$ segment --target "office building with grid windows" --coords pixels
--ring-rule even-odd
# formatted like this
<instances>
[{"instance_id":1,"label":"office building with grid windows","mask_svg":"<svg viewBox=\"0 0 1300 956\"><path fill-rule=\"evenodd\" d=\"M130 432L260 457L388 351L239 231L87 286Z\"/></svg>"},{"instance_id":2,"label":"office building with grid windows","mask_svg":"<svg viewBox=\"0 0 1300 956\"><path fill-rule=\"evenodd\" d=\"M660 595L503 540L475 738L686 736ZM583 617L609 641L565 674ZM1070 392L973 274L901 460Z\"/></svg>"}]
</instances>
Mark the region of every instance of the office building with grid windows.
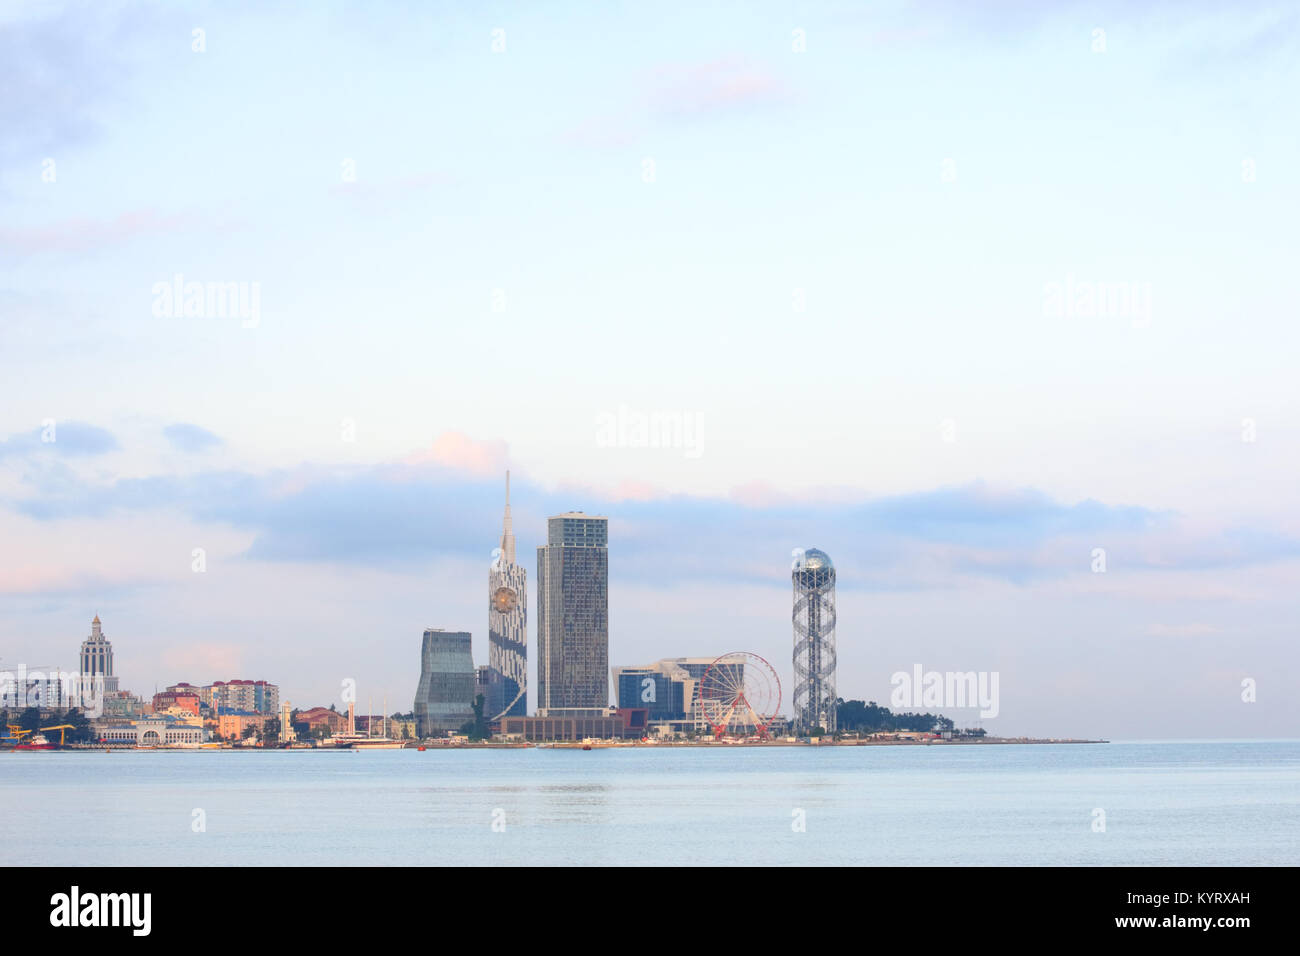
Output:
<instances>
[{"instance_id":1,"label":"office building with grid windows","mask_svg":"<svg viewBox=\"0 0 1300 956\"><path fill-rule=\"evenodd\" d=\"M609 705L608 592L608 518L572 512L548 518L547 544L538 548L537 594L538 716L583 717L606 713Z\"/></svg>"}]
</instances>

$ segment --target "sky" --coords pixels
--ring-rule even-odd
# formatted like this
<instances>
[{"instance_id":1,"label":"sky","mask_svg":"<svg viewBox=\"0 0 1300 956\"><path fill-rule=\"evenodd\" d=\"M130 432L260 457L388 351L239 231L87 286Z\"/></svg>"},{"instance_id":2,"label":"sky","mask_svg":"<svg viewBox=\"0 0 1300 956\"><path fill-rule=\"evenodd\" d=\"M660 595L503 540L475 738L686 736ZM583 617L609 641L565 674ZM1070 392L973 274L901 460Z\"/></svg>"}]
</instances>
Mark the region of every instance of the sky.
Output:
<instances>
[{"instance_id":1,"label":"sky","mask_svg":"<svg viewBox=\"0 0 1300 956\"><path fill-rule=\"evenodd\" d=\"M1299 727L1300 397L1294 273L1300 16L1293 5L1262 3L699 3L16 3L0 12L0 666L73 666L94 614L101 616L123 685L142 695L179 681L270 679L296 707L338 702L343 680L391 711L411 708L425 627L472 631L475 663L487 663L487 572L500 536L507 467L534 642L536 553L548 515L573 510L610 516L610 664L750 650L772 661L790 698L792 548L821 547L837 564L839 695L888 703L896 671L998 673L999 716L946 711L993 734L1113 737L1279 737Z\"/></svg>"}]
</instances>

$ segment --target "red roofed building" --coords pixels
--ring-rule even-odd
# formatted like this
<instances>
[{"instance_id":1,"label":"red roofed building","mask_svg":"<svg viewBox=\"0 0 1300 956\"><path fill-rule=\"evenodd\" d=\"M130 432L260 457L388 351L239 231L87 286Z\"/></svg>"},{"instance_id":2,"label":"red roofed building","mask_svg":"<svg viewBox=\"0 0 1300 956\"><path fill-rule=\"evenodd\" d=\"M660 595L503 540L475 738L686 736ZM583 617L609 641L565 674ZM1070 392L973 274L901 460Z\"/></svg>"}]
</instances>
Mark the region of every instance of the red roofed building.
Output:
<instances>
[{"instance_id":1,"label":"red roofed building","mask_svg":"<svg viewBox=\"0 0 1300 956\"><path fill-rule=\"evenodd\" d=\"M194 715L198 715L200 711L200 696L196 691L168 690L155 694L153 698L153 712L162 713L174 708L179 709Z\"/></svg>"},{"instance_id":2,"label":"red roofed building","mask_svg":"<svg viewBox=\"0 0 1300 956\"><path fill-rule=\"evenodd\" d=\"M319 727L323 727L331 734L343 732L346 728L347 719L345 715L338 713L327 708L318 706L307 710L300 711L292 720L295 727L306 725L308 734L312 736Z\"/></svg>"}]
</instances>

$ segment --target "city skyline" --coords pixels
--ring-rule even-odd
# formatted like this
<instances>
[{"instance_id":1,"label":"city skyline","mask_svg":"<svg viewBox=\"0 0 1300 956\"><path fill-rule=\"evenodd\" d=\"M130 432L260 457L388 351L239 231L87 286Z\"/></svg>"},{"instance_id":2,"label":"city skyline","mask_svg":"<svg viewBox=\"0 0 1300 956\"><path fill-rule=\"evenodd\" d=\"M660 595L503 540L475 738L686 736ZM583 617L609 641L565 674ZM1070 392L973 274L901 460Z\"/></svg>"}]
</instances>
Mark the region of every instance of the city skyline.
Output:
<instances>
[{"instance_id":1,"label":"city skyline","mask_svg":"<svg viewBox=\"0 0 1300 956\"><path fill-rule=\"evenodd\" d=\"M852 686L847 688L841 684L839 696L849 698L874 699L882 703L888 703L891 688L890 677L900 670L910 670L916 658L931 661L936 657L930 645L926 645L926 652L912 658L899 654L896 647L891 650L891 635L881 635L881 651L878 656L873 657L870 647L870 633L863 631L868 640L863 652L852 651L849 673L855 675ZM778 612L777 625L784 618L784 632L774 631L772 637L765 636L759 639L753 649L769 659L780 662L788 660L789 646L789 594L787 583L784 593L784 609ZM687 643L684 639L681 645L671 646L651 642L638 658L631 650L625 654L619 650L617 640L612 638L611 666L630 665L639 660L648 660L670 655L694 654L697 648L683 645ZM403 682L409 680L409 669L401 667L394 668L387 687L371 676L359 678L352 673L345 674L340 680L362 680L369 686L380 687L396 699L403 697L401 690L393 690L394 685L399 688ZM147 674L151 667L157 675L156 680L165 683L172 683L179 677L193 676L190 672L170 668L160 669L157 661L131 654L134 661L133 671L137 668L143 668ZM951 668L958 671L975 670L985 671L991 668L975 666L993 658L981 652L985 649L965 647L962 656L948 659L960 661ZM337 696L338 686L332 687L328 683L316 685L310 689L298 689L289 693L293 698L330 701L335 698L330 694ZM304 668L310 669L311 664L305 664L306 658L286 656L281 657L280 670L275 673L285 673L287 682L292 686L301 679L298 672ZM705 652L723 653L733 645L739 646L731 637L729 632L725 631L720 634L708 635L699 643L705 647ZM357 659L355 649L350 650L345 643L338 648L336 661L327 664L330 670L341 673L345 670L364 673L364 668L348 667L346 662ZM993 726L1001 732L1056 732L1056 727L1042 728L1032 725L1017 725L1007 730L1005 723L993 725L970 716L969 723L983 723L987 726ZM778 580L785 572L780 569L788 568L788 563L783 556L766 569L767 577ZM229 673L256 668L262 672L268 672L265 666L237 663L223 669ZM186 651L184 644L167 644L162 655L164 659ZM760 586L765 581L763 573L752 573L747 582L752 587ZM482 647L474 651L474 660L486 660L488 647ZM1068 725L1072 728L1096 726L1096 722L1077 720ZM633 569L638 567L636 556L637 549L633 547L627 557ZM889 593L864 589L860 596L870 601L871 596ZM395 641L390 645L375 645L382 654L389 652L400 642ZM1004 697L1005 707L1015 708L1015 697ZM455 566L468 574L468 562L458 562ZM611 585L617 593L619 580L617 575L611 580ZM864 673L869 674L869 681L860 683L858 675ZM536 702L530 699L529 713L536 711ZM782 667L782 681L786 680L789 675L789 671ZM844 529L840 528L840 537L847 546L850 542L842 537ZM910 503L900 502L896 506L906 509ZM11 662L16 659L7 654L2 659ZM712 580L716 585L722 578L711 579L706 576L703 580ZM698 573L698 569L689 572L685 569L680 569L681 573ZM629 524L641 524L628 516ZM434 616L442 619L441 612L434 611ZM531 666L531 671L535 673L535 661ZM1167 637L1179 636L1171 632ZM409 657L409 648L401 648L408 651L405 656ZM219 665L216 669L219 673L223 668ZM993 668L1006 672L1006 668ZM316 661L316 666L320 666L322 662ZM571 500L571 496L566 496L565 500ZM633 508L629 510L637 511L642 509ZM614 619L618 617L616 608ZM866 686L862 691L857 688ZM774 637L779 632L780 638ZM768 626L774 622L767 621ZM857 549L849 549L856 553ZM1058 520L1063 516L1058 514Z\"/></svg>"},{"instance_id":2,"label":"city skyline","mask_svg":"<svg viewBox=\"0 0 1300 956\"><path fill-rule=\"evenodd\" d=\"M474 661L491 662L482 583L500 523L500 474L511 469L514 530L526 555L545 542L544 519L575 507L610 516L610 665L749 649L790 672L790 550L813 542L835 557L839 696L888 702L891 675L916 667L1001 674L997 732L1112 737L1266 737L1300 720L1300 657L1290 623L1300 617L1300 404L1292 368L1300 334L1287 313L1297 241L1280 211L1298 205L1300 148L1281 124L1300 68L1291 9L1252 3L1229 15L1162 2L1106 12L1069 4L1001 13L958 4L824 4L808 11L735 9L435 10L398 2L357 13L271 4L198 9L18 1L0 12L0 203L0 662L71 666L91 612L111 622L118 674L137 691L194 675L275 674L291 700L331 702L347 679L399 700L409 696L415 636L432 624L471 631Z\"/></svg>"}]
</instances>

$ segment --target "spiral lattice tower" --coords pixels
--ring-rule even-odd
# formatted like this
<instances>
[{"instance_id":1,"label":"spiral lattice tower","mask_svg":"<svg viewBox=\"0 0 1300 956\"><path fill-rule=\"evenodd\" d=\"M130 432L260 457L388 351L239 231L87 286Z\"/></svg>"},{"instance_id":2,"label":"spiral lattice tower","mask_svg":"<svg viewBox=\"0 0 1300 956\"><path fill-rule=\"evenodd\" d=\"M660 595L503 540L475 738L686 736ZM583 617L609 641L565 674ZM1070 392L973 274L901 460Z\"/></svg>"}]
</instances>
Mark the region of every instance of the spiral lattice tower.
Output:
<instances>
[{"instance_id":1,"label":"spiral lattice tower","mask_svg":"<svg viewBox=\"0 0 1300 956\"><path fill-rule=\"evenodd\" d=\"M792 569L794 650L793 655L794 684L793 699L795 732L806 736L817 726L832 734L836 731L835 646L836 609L835 602L835 569L828 555L814 547L797 556Z\"/></svg>"}]
</instances>

